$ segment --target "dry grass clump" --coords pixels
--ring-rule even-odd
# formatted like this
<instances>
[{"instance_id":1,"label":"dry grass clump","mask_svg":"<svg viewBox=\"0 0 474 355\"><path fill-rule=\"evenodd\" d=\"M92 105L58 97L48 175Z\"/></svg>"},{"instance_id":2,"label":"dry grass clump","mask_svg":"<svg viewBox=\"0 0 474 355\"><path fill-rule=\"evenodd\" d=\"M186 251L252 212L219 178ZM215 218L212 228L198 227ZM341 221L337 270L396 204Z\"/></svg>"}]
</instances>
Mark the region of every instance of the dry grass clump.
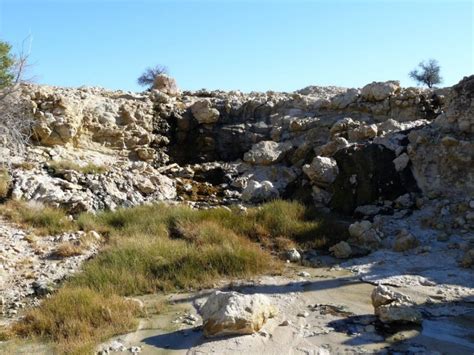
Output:
<instances>
[{"instance_id":1,"label":"dry grass clump","mask_svg":"<svg viewBox=\"0 0 474 355\"><path fill-rule=\"evenodd\" d=\"M136 317L140 315L140 308L135 302L113 295L104 295L87 288L73 288L66 286L51 297L43 302L40 307L30 310L21 321L17 322L12 328L13 333L23 337L37 337L57 343L59 353L78 354L92 353L94 345L115 335L134 330L137 325Z\"/></svg>"},{"instance_id":2,"label":"dry grass clump","mask_svg":"<svg viewBox=\"0 0 474 355\"><path fill-rule=\"evenodd\" d=\"M14 201L12 200L0 206L0 214L7 218L13 222L27 228L32 227L38 235L53 235L72 230L74 229L74 225L72 221L70 221L65 212L61 209L47 206L37 203L30 203L22 201Z\"/></svg>"},{"instance_id":3,"label":"dry grass clump","mask_svg":"<svg viewBox=\"0 0 474 355\"><path fill-rule=\"evenodd\" d=\"M12 165L16 168L19 168L25 170L31 170L35 168L35 164L31 162L25 161L19 163L15 163Z\"/></svg>"},{"instance_id":4,"label":"dry grass clump","mask_svg":"<svg viewBox=\"0 0 474 355\"><path fill-rule=\"evenodd\" d=\"M59 245L56 248L52 253L52 256L56 258L66 258L74 256L82 255L82 254L84 250L82 246L74 244L75 243L69 242L64 242Z\"/></svg>"},{"instance_id":5,"label":"dry grass clump","mask_svg":"<svg viewBox=\"0 0 474 355\"><path fill-rule=\"evenodd\" d=\"M6 198L8 194L10 186L11 180L11 178L9 174L7 169L1 168L0 169L0 199Z\"/></svg>"},{"instance_id":6,"label":"dry grass clump","mask_svg":"<svg viewBox=\"0 0 474 355\"><path fill-rule=\"evenodd\" d=\"M107 167L90 163L83 166L73 162L64 160L60 161L54 161L48 164L48 166L53 172L53 174L57 174L59 175L64 174L64 171L71 170L85 174L103 174L108 171Z\"/></svg>"}]
</instances>

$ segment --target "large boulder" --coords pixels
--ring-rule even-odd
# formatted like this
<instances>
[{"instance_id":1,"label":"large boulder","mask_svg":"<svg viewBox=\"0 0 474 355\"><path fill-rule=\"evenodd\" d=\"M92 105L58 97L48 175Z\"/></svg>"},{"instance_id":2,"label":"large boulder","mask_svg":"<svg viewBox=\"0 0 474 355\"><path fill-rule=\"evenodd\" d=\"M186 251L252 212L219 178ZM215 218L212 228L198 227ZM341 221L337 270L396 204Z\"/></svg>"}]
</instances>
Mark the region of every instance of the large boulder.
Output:
<instances>
[{"instance_id":1,"label":"large boulder","mask_svg":"<svg viewBox=\"0 0 474 355\"><path fill-rule=\"evenodd\" d=\"M191 111L193 115L199 124L212 124L216 123L219 119L220 114L218 110L212 107L211 101L207 99L203 99L196 102L191 106Z\"/></svg>"},{"instance_id":2,"label":"large boulder","mask_svg":"<svg viewBox=\"0 0 474 355\"><path fill-rule=\"evenodd\" d=\"M253 145L251 150L244 154L244 161L245 161L251 164L260 165L269 165L277 163L284 159L287 153L292 149L292 145L290 142L286 142L280 143L272 141L262 141Z\"/></svg>"},{"instance_id":3,"label":"large boulder","mask_svg":"<svg viewBox=\"0 0 474 355\"><path fill-rule=\"evenodd\" d=\"M176 96L179 94L179 90L176 83L175 79L169 76L164 74L160 74L155 77L153 85L153 89L154 89L171 96Z\"/></svg>"},{"instance_id":4,"label":"large boulder","mask_svg":"<svg viewBox=\"0 0 474 355\"><path fill-rule=\"evenodd\" d=\"M368 101L381 101L395 94L400 91L400 81L387 81L385 82L373 82L363 87L361 91L361 97Z\"/></svg>"},{"instance_id":5,"label":"large boulder","mask_svg":"<svg viewBox=\"0 0 474 355\"><path fill-rule=\"evenodd\" d=\"M372 303L375 313L383 323L413 323L420 324L422 321L422 316L414 303L409 297L398 292L394 291L387 287L379 284L373 291L371 295Z\"/></svg>"},{"instance_id":6,"label":"large boulder","mask_svg":"<svg viewBox=\"0 0 474 355\"><path fill-rule=\"evenodd\" d=\"M235 292L225 292L217 291L210 295L200 311L203 321L203 328L205 337L210 337L228 335L238 335L251 334L260 330L268 319L273 317L277 312L276 308L272 305L270 299L266 296L260 294L246 295Z\"/></svg>"},{"instance_id":7,"label":"large boulder","mask_svg":"<svg viewBox=\"0 0 474 355\"><path fill-rule=\"evenodd\" d=\"M324 187L329 185L335 180L338 173L338 169L336 161L334 159L327 157L316 156L311 163L303 166L303 171L309 178L316 185Z\"/></svg>"}]
</instances>

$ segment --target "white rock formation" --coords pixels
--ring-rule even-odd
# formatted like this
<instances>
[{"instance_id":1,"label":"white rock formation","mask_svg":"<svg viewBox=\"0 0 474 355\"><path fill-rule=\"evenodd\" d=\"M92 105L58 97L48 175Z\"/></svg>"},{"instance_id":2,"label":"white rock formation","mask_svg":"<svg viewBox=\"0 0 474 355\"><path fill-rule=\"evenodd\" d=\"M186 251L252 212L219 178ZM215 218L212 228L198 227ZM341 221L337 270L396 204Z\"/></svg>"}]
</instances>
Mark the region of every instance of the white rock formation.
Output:
<instances>
[{"instance_id":1,"label":"white rock formation","mask_svg":"<svg viewBox=\"0 0 474 355\"><path fill-rule=\"evenodd\" d=\"M336 179L338 173L338 169L336 161L333 158L317 156L312 160L311 164L307 164L303 166L303 171L310 179L315 184L323 187L327 186L331 183Z\"/></svg>"},{"instance_id":2,"label":"white rock formation","mask_svg":"<svg viewBox=\"0 0 474 355\"><path fill-rule=\"evenodd\" d=\"M219 118L220 114L216 108L212 108L211 102L207 99L203 99L205 100L200 100L194 103L191 107L191 111L193 115L200 124L212 124L217 122Z\"/></svg>"},{"instance_id":3,"label":"white rock formation","mask_svg":"<svg viewBox=\"0 0 474 355\"><path fill-rule=\"evenodd\" d=\"M399 81L389 81L385 82L373 82L363 87L361 91L361 97L369 101L381 101L387 98L396 93L400 90L400 85Z\"/></svg>"},{"instance_id":4,"label":"white rock formation","mask_svg":"<svg viewBox=\"0 0 474 355\"><path fill-rule=\"evenodd\" d=\"M261 294L246 295L235 292L227 292L215 291L207 300L200 310L201 315L203 319L203 324L204 336L209 337L228 335L238 335L251 334L259 331L268 319L276 315L277 311L268 297Z\"/></svg>"},{"instance_id":5,"label":"white rock formation","mask_svg":"<svg viewBox=\"0 0 474 355\"><path fill-rule=\"evenodd\" d=\"M276 189L270 181L266 181L260 182L254 180L250 180L245 188L242 193L242 199L245 201L252 202L250 201L256 202L267 201L273 199L278 198L279 194L278 190Z\"/></svg>"},{"instance_id":6,"label":"white rock formation","mask_svg":"<svg viewBox=\"0 0 474 355\"><path fill-rule=\"evenodd\" d=\"M280 143L272 141L262 141L252 146L251 150L244 154L244 161L252 164L259 165L269 165L277 163L281 161L285 156L292 148L292 146L290 142Z\"/></svg>"},{"instance_id":7,"label":"white rock formation","mask_svg":"<svg viewBox=\"0 0 474 355\"><path fill-rule=\"evenodd\" d=\"M373 291L371 297L375 313L383 323L421 323L422 319L421 313L419 311L416 306L410 298L398 292L392 290L386 286L378 285Z\"/></svg>"}]
</instances>

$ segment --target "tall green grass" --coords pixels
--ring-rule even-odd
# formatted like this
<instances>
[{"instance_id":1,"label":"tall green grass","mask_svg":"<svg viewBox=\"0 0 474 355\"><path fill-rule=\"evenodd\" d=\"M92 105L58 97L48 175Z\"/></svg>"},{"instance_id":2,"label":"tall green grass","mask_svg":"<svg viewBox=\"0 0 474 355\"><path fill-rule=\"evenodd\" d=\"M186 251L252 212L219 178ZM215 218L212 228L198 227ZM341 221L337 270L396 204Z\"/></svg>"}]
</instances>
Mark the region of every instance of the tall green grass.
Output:
<instances>
[{"instance_id":1,"label":"tall green grass","mask_svg":"<svg viewBox=\"0 0 474 355\"><path fill-rule=\"evenodd\" d=\"M339 234L337 222L320 217L312 210L296 202L275 201L258 207L248 209L247 213L223 208L196 210L182 206L168 206L161 203L92 214L81 214L71 228L87 231L94 230L106 236L107 242L97 256L84 264L82 271L67 281L62 289L16 325L16 333L22 336L34 335L47 338L59 344L61 350L66 345L75 351L82 349L79 345L85 338L88 345L101 339L90 335L96 332L109 335L130 329L131 323L127 323L121 328L115 324L118 318L100 318L102 314L97 305L110 302L109 297L129 296L156 292L197 289L211 286L220 279L242 278L265 273L278 273L283 265L274 255L283 251L289 245L304 245L308 247L323 247L345 238L344 233ZM70 309L70 304L78 304L79 300L74 299L75 292L93 298L95 302L79 303L83 311L79 312ZM88 315L98 313L99 319L97 325ZM114 298L114 304L121 298ZM76 328L75 322L81 325Z\"/></svg>"}]
</instances>

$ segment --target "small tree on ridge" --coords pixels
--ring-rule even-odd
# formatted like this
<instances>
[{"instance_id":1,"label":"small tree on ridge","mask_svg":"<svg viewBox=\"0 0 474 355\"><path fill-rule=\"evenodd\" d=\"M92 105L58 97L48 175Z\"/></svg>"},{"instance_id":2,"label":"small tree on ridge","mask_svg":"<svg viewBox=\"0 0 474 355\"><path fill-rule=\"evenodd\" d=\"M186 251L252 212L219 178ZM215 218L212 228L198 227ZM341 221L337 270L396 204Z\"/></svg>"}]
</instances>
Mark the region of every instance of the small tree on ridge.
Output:
<instances>
[{"instance_id":1,"label":"small tree on ridge","mask_svg":"<svg viewBox=\"0 0 474 355\"><path fill-rule=\"evenodd\" d=\"M143 73L137 80L137 81L140 86L147 86L148 88L152 87L153 84L156 77L161 74L167 74L168 72L167 68L163 66L159 65L156 66L152 68L150 67L146 69Z\"/></svg>"},{"instance_id":2,"label":"small tree on ridge","mask_svg":"<svg viewBox=\"0 0 474 355\"><path fill-rule=\"evenodd\" d=\"M440 75L440 67L438 63L435 59L430 59L426 62L420 62L417 69L412 70L409 74L410 78L411 78L421 84L426 85L430 88L434 87L433 86L442 82L442 79Z\"/></svg>"}]
</instances>

